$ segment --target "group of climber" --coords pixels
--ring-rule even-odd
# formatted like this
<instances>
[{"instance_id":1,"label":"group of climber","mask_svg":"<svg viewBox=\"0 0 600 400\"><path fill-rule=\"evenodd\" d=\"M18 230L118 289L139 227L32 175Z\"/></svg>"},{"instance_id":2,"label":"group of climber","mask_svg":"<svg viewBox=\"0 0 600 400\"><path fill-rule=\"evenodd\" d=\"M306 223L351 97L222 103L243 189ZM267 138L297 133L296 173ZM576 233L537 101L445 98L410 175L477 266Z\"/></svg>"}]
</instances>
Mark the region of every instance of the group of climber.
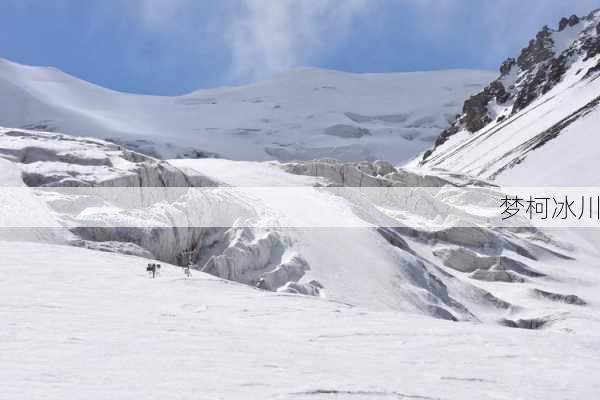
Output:
<instances>
[{"instance_id":1,"label":"group of climber","mask_svg":"<svg viewBox=\"0 0 600 400\"><path fill-rule=\"evenodd\" d=\"M154 279L159 276L160 276L161 265L160 264L152 263L148 263L146 270L148 272L152 279ZM192 263L190 262L185 266L183 267L186 278L190 278L191 277L191 273Z\"/></svg>"},{"instance_id":2,"label":"group of climber","mask_svg":"<svg viewBox=\"0 0 600 400\"><path fill-rule=\"evenodd\" d=\"M161 264L160 266L160 264L150 263L149 263L146 270L153 279L160 275Z\"/></svg>"}]
</instances>

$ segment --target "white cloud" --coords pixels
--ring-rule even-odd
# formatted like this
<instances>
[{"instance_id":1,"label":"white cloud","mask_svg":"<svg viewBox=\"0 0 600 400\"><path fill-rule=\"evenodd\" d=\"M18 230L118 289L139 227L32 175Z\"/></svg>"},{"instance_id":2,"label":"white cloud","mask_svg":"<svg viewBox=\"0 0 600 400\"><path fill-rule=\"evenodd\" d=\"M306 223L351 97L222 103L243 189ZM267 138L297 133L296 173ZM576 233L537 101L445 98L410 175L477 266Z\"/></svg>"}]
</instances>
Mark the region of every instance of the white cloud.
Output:
<instances>
[{"instance_id":1,"label":"white cloud","mask_svg":"<svg viewBox=\"0 0 600 400\"><path fill-rule=\"evenodd\" d=\"M232 64L231 73L235 79L254 79L266 77L274 73L310 63L326 50L328 42L338 40L348 32L354 17L367 9L367 0L242 0L242 11L235 16L230 29L229 43L232 56Z\"/></svg>"},{"instance_id":2,"label":"white cloud","mask_svg":"<svg viewBox=\"0 0 600 400\"><path fill-rule=\"evenodd\" d=\"M574 3L560 0L274 0L120 0L143 27L163 36L167 35L191 54L195 51L203 58L217 53L223 75L221 80L233 83L258 80L294 67L318 65L329 52L335 53L337 46L346 46L345 41L355 28L366 34L353 36L359 47L365 47L364 40L375 40L380 34L391 52L403 52L402 44L421 42L423 51L435 51L442 46L470 50L473 55L465 63L495 67L501 57L516 56L519 51L543 24L555 25L560 17L572 13L583 14L598 6L598 0L578 0ZM402 30L393 25L380 27L380 20L394 21L395 16L383 18L391 12L398 13L398 24L405 23L412 31ZM401 32L409 37L395 39L387 34L388 30L397 34ZM460 65L460 61L449 58L453 66ZM411 21L400 15L406 12ZM461 43L453 43L458 36ZM228 55L231 63L225 64Z\"/></svg>"}]
</instances>

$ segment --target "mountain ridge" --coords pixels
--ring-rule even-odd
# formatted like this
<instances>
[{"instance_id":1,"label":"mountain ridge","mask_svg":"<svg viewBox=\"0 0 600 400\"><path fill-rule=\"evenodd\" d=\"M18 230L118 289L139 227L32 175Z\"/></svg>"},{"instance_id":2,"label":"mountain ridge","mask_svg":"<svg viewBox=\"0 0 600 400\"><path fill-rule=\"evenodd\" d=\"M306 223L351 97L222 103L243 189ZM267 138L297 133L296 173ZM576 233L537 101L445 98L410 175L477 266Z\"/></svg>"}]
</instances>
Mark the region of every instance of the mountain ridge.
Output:
<instances>
[{"instance_id":1,"label":"mountain ridge","mask_svg":"<svg viewBox=\"0 0 600 400\"><path fill-rule=\"evenodd\" d=\"M238 87L229 87L196 91L182 96L152 96L121 93L89 83L52 68L23 66L4 60L0 65L0 120L0 126L57 131L75 135L83 134L110 140L146 154L163 158L189 158L216 157L253 161L279 160L284 161L331 157L349 161L386 159L399 164L427 148L458 111L459 104L469 94L481 89L493 76L491 72L460 70L387 74L361 74L306 68L278 75L272 79Z\"/></svg>"},{"instance_id":2,"label":"mountain ridge","mask_svg":"<svg viewBox=\"0 0 600 400\"><path fill-rule=\"evenodd\" d=\"M512 168L524 163L530 156L541 160L540 152L544 153L553 146L547 147L549 142L558 139L573 146L572 140L566 138L566 131L581 136L579 146L587 158L591 157L595 141L593 134L597 111L596 101L600 91L597 78L600 73L600 9L584 17L571 16L560 20L557 30L546 26L530 41L517 58L508 58L500 68L500 76L482 91L468 99L463 106L463 111L436 140L434 147L423 154L418 163L423 168L440 168L473 175L485 179L496 179L502 176L521 175L513 180L507 178L504 182L521 184L534 183L563 184L568 182L568 174L577 172L569 169L567 157L558 160L565 168L560 179L549 177L536 180L525 180L523 168ZM552 165L540 165L536 174ZM579 127L576 131L572 125L576 120ZM530 167L526 170L534 173L534 168Z\"/></svg>"}]
</instances>

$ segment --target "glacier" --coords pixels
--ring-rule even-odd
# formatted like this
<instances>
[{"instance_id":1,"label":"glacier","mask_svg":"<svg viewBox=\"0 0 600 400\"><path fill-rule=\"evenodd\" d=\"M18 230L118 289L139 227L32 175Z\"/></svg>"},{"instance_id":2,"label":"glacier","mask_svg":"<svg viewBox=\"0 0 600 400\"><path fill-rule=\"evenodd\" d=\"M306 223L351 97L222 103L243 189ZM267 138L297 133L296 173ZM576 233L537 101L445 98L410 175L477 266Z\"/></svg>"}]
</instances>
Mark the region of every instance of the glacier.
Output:
<instances>
[{"instance_id":1,"label":"glacier","mask_svg":"<svg viewBox=\"0 0 600 400\"><path fill-rule=\"evenodd\" d=\"M598 393L600 250L598 229L536 227L523 222L511 227L492 224L503 185L592 186L599 182L595 173L600 74L600 12L562 19L557 29L543 28L516 59L508 59L497 73L465 70L387 74L352 74L304 67L251 85L205 90L171 98L113 92L50 68L26 66L0 59L0 290L0 385L6 398L189 398L340 399L591 398ZM152 280L145 269L150 262L163 264L159 276Z\"/></svg>"}]
</instances>

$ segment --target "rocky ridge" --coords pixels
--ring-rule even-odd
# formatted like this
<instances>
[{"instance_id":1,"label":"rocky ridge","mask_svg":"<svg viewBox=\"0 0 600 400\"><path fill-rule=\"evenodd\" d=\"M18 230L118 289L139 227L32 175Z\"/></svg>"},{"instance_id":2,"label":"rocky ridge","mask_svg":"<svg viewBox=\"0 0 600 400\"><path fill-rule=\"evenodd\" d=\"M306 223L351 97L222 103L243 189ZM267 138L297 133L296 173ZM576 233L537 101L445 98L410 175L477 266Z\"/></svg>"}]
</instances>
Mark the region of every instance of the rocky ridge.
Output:
<instances>
[{"instance_id":1,"label":"rocky ridge","mask_svg":"<svg viewBox=\"0 0 600 400\"><path fill-rule=\"evenodd\" d=\"M521 52L517 58L510 58L503 62L500 68L500 76L479 93L466 100L461 114L452 122L451 126L443 131L437 139L432 149L425 152L420 160L421 165L427 164L430 157L437 149L460 131L475 133L494 122L499 123L525 109L535 101L555 87L564 77L568 70L579 62L594 61L587 64L584 70L575 71L580 79L588 79L600 70L600 59L595 60L600 53L600 10L596 10L584 17L574 15L560 20L557 29L552 29L545 25Z\"/></svg>"}]
</instances>

